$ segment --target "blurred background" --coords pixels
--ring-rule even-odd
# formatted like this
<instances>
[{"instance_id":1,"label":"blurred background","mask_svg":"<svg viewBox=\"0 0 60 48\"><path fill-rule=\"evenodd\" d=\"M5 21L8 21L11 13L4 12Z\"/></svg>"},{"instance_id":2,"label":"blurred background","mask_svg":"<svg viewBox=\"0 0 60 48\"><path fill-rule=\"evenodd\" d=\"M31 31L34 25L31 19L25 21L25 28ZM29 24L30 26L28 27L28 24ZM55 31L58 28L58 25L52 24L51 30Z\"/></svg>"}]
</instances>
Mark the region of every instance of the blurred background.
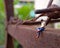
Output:
<instances>
[{"instance_id":1,"label":"blurred background","mask_svg":"<svg viewBox=\"0 0 60 48\"><path fill-rule=\"evenodd\" d=\"M34 17L34 13L32 13L34 10L34 0L14 0L14 15L19 17L19 18L23 20L27 20L33 18ZM5 43L5 23L4 25L5 20L4 22L6 16L5 15L5 9L4 4L4 0L0 0L0 48L3 48ZM18 44L19 43L15 40L14 42L15 48L17 48Z\"/></svg>"},{"instance_id":2,"label":"blurred background","mask_svg":"<svg viewBox=\"0 0 60 48\"><path fill-rule=\"evenodd\" d=\"M27 20L31 19L35 17L35 14L32 12L34 12L34 0L14 0L14 15L19 17L19 18L23 20ZM5 20L4 22L6 16L5 15L5 9L4 4L4 0L0 0L0 48L3 48L5 43L5 23L4 25ZM56 23L48 25L50 27L52 27L58 29L60 28L60 23ZM15 48L17 48L19 44L16 40L14 42ZM38 2L37 0L35 0L35 2L39 3ZM39 6L41 5L36 5Z\"/></svg>"}]
</instances>

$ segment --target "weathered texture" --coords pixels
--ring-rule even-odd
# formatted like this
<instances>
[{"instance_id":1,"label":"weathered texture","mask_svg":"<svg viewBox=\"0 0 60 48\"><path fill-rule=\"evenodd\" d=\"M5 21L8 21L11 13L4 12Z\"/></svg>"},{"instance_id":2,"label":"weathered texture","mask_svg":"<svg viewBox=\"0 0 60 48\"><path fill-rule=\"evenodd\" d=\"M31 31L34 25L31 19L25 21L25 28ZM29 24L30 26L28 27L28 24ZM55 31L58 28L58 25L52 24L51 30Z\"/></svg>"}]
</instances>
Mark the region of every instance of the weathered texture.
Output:
<instances>
[{"instance_id":1,"label":"weathered texture","mask_svg":"<svg viewBox=\"0 0 60 48\"><path fill-rule=\"evenodd\" d=\"M7 22L8 21L11 19L9 18L14 16L14 11L13 4L13 0L3 0L5 1L5 5L6 15Z\"/></svg>"},{"instance_id":2,"label":"weathered texture","mask_svg":"<svg viewBox=\"0 0 60 48\"><path fill-rule=\"evenodd\" d=\"M56 11L60 11L60 7L58 8L49 8L40 10L36 10L35 13L38 14L43 13L47 13Z\"/></svg>"},{"instance_id":3,"label":"weathered texture","mask_svg":"<svg viewBox=\"0 0 60 48\"><path fill-rule=\"evenodd\" d=\"M36 22L34 21L28 21L22 22L21 19L19 24L23 23L23 25L36 25L41 24L41 21ZM52 20L48 23L53 23L60 22L60 19L50 19Z\"/></svg>"},{"instance_id":4,"label":"weathered texture","mask_svg":"<svg viewBox=\"0 0 60 48\"><path fill-rule=\"evenodd\" d=\"M41 34L40 38L37 39L36 37L36 33L35 26L31 26L21 25L18 26L14 25L9 25L8 29L9 27L8 31L9 29L9 34L17 40L23 47L24 48L60 48L60 30L52 29L49 28L48 30L48 28Z\"/></svg>"},{"instance_id":5,"label":"weathered texture","mask_svg":"<svg viewBox=\"0 0 60 48\"><path fill-rule=\"evenodd\" d=\"M11 17L14 17L14 11L13 4L13 0L4 0L6 13L6 22L5 20L6 24L5 22L6 28L6 37L5 41L6 39L5 48L14 48L13 43L13 38L7 33L9 32L8 29L8 24Z\"/></svg>"}]
</instances>

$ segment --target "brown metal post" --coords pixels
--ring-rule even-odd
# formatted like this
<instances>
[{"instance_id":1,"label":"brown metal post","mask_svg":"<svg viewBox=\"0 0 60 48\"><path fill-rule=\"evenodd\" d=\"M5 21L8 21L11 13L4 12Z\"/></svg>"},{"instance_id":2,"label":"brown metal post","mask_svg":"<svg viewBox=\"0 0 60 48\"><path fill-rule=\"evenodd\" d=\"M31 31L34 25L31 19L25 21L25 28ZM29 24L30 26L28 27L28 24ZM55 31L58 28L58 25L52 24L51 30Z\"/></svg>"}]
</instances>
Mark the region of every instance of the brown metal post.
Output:
<instances>
[{"instance_id":1,"label":"brown metal post","mask_svg":"<svg viewBox=\"0 0 60 48\"><path fill-rule=\"evenodd\" d=\"M54 0L50 0L48 4L47 8L51 6L53 1Z\"/></svg>"},{"instance_id":2,"label":"brown metal post","mask_svg":"<svg viewBox=\"0 0 60 48\"><path fill-rule=\"evenodd\" d=\"M7 32L6 37L6 43L5 48L14 48L13 41L13 39Z\"/></svg>"},{"instance_id":3,"label":"brown metal post","mask_svg":"<svg viewBox=\"0 0 60 48\"><path fill-rule=\"evenodd\" d=\"M14 48L13 42L13 38L8 34L9 30L8 32L8 23L10 19L10 17L13 17L14 15L13 4L13 0L4 0L5 4L6 14L6 44L5 48Z\"/></svg>"},{"instance_id":4,"label":"brown metal post","mask_svg":"<svg viewBox=\"0 0 60 48\"><path fill-rule=\"evenodd\" d=\"M7 19L8 22L11 16L12 18L14 15L14 11L13 4L13 0L5 0L5 4L6 12L7 17L6 15Z\"/></svg>"}]
</instances>

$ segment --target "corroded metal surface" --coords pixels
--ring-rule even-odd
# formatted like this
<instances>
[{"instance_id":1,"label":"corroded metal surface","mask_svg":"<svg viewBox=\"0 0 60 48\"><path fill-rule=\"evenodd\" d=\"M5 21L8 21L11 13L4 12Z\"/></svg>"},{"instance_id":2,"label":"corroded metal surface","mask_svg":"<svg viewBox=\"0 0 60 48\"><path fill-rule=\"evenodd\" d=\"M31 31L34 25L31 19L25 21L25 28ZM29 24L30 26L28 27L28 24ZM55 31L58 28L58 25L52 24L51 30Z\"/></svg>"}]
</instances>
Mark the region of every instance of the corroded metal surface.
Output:
<instances>
[{"instance_id":1,"label":"corroded metal surface","mask_svg":"<svg viewBox=\"0 0 60 48\"><path fill-rule=\"evenodd\" d=\"M9 21L10 17L13 17L14 15L14 11L13 4L13 0L4 0L5 2L5 4L6 16L7 21Z\"/></svg>"},{"instance_id":2,"label":"corroded metal surface","mask_svg":"<svg viewBox=\"0 0 60 48\"><path fill-rule=\"evenodd\" d=\"M14 16L14 12L13 5L13 0L4 0L6 13L6 22L5 20L6 24L5 22L6 28L6 37L5 42L6 40L5 44L5 48L14 48L13 42L13 38L8 34L9 30L8 32L8 25L10 18Z\"/></svg>"},{"instance_id":3,"label":"corroded metal surface","mask_svg":"<svg viewBox=\"0 0 60 48\"><path fill-rule=\"evenodd\" d=\"M52 29L48 28L50 29L47 28L41 35L40 38L37 39L36 36L36 29L35 31L36 26L30 26L26 25L28 26L24 25L18 25L20 26L13 25L9 25L8 30L10 31L8 33L18 41L23 47L24 48L60 48L60 30Z\"/></svg>"},{"instance_id":4,"label":"corroded metal surface","mask_svg":"<svg viewBox=\"0 0 60 48\"><path fill-rule=\"evenodd\" d=\"M58 8L49 8L40 10L36 10L35 13L38 14L43 13L47 13L56 11L60 11L60 7Z\"/></svg>"},{"instance_id":5,"label":"corroded metal surface","mask_svg":"<svg viewBox=\"0 0 60 48\"><path fill-rule=\"evenodd\" d=\"M41 24L41 21L36 22L34 21L27 21L23 22L23 25L34 25ZM60 19L53 19L48 23L53 23L60 22ZM22 23L21 21L20 25Z\"/></svg>"},{"instance_id":6,"label":"corroded metal surface","mask_svg":"<svg viewBox=\"0 0 60 48\"><path fill-rule=\"evenodd\" d=\"M28 26L28 25L26 26L26 25L15 25L16 24L16 21L12 21L12 22L15 22L15 23L13 23L13 25L8 25L9 22L12 16L13 17L14 16L14 13L13 12L14 12L14 9L13 9L13 0L4 0L5 1L6 17L7 17L6 19L8 19L6 20L6 31L7 31L7 34L6 34L6 48L14 48L14 46L13 46L13 38L15 38L19 42L23 48L60 48L60 37L59 36L60 36L59 30L55 30L53 31L53 29L51 30L50 29L47 31L44 32L44 33L41 35L41 37L37 39L36 39L36 30L35 30L35 26ZM48 5L49 6L50 4ZM12 37L14 37L12 38ZM60 9L59 10L60 10ZM42 11L42 10L41 11ZM53 10L54 11L54 10ZM18 21L18 20L17 20ZM21 23L20 23L21 24ZM33 24L33 23L32 23ZM9 34L8 34L9 33Z\"/></svg>"}]
</instances>

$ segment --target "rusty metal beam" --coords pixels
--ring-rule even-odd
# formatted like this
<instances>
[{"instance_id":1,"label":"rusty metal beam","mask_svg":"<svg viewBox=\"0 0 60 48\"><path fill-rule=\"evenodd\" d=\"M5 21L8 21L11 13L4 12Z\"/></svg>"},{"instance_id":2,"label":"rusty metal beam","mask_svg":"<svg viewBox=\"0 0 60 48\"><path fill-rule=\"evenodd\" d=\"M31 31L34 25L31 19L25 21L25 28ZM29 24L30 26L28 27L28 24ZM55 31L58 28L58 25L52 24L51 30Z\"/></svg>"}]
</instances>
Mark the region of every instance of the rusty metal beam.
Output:
<instances>
[{"instance_id":1,"label":"rusty metal beam","mask_svg":"<svg viewBox=\"0 0 60 48\"><path fill-rule=\"evenodd\" d=\"M6 43L5 48L14 48L13 42L13 38L8 34L9 30L8 32L8 23L10 19L10 17L13 17L14 15L13 4L13 0L4 0L5 4L6 17Z\"/></svg>"},{"instance_id":2,"label":"rusty metal beam","mask_svg":"<svg viewBox=\"0 0 60 48\"><path fill-rule=\"evenodd\" d=\"M4 0L5 4L6 13L7 17L6 15L7 19L8 22L11 16L12 18L14 15L14 11L13 4L13 0Z\"/></svg>"},{"instance_id":3,"label":"rusty metal beam","mask_svg":"<svg viewBox=\"0 0 60 48\"><path fill-rule=\"evenodd\" d=\"M27 21L22 23L24 24L22 25L34 25L41 24L41 22L40 21L36 22L32 21ZM53 23L60 22L60 19L54 19L49 22L49 23Z\"/></svg>"},{"instance_id":4,"label":"rusty metal beam","mask_svg":"<svg viewBox=\"0 0 60 48\"><path fill-rule=\"evenodd\" d=\"M17 26L17 27L16 29L16 25L12 25L14 24L10 25L9 26L9 34L13 37L20 43L23 48L60 48L60 30L52 29L54 28L50 28L48 29L47 27L47 31L46 29L37 40L36 35L36 31L35 26L21 25Z\"/></svg>"},{"instance_id":5,"label":"rusty metal beam","mask_svg":"<svg viewBox=\"0 0 60 48\"><path fill-rule=\"evenodd\" d=\"M13 46L14 42L13 44L13 39L11 35L7 33L6 36L6 43L5 48L14 48L14 44Z\"/></svg>"},{"instance_id":6,"label":"rusty metal beam","mask_svg":"<svg viewBox=\"0 0 60 48\"><path fill-rule=\"evenodd\" d=\"M46 9L36 10L35 13L38 14L43 13L47 13L56 11L60 11L60 8L48 8Z\"/></svg>"}]
</instances>

